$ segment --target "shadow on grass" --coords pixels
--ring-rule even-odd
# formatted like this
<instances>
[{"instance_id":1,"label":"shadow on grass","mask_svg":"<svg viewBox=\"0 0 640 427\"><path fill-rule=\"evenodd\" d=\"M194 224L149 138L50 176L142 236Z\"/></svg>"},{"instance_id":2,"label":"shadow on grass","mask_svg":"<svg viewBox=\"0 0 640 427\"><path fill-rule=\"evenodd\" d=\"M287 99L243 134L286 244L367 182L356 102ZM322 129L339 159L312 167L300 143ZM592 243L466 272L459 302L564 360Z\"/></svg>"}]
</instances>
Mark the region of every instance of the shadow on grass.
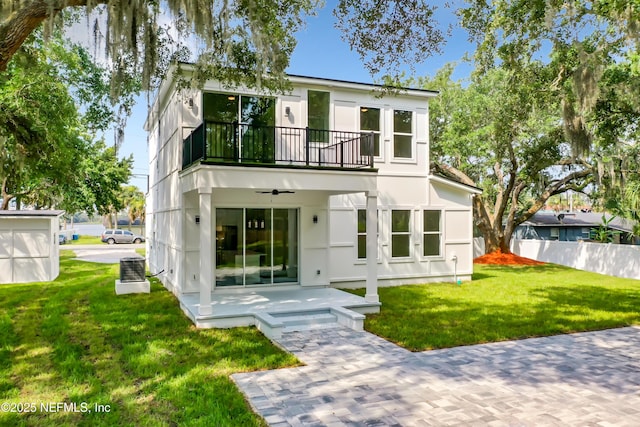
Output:
<instances>
[{"instance_id":1,"label":"shadow on grass","mask_svg":"<svg viewBox=\"0 0 640 427\"><path fill-rule=\"evenodd\" d=\"M206 425L262 425L263 421L249 409L242 395L228 377L232 373L297 365L297 359L274 346L254 328L239 328L224 330L197 330L180 311L176 299L154 279L151 293L116 296L114 289L118 266L74 261L63 251L60 277L52 283L0 287L0 389L7 398L25 401L93 402L110 406L110 413L0 414L0 423L51 425L69 424L106 425L159 425L191 423Z\"/></svg>"}]
</instances>

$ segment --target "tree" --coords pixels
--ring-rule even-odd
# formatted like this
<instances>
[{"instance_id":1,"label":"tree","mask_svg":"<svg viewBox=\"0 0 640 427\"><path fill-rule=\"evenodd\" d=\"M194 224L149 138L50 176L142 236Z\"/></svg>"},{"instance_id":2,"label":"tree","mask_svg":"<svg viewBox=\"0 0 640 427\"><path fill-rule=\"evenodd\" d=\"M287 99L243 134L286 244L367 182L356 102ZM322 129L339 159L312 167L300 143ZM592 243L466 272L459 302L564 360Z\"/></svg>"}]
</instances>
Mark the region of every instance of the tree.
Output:
<instances>
[{"instance_id":1,"label":"tree","mask_svg":"<svg viewBox=\"0 0 640 427\"><path fill-rule=\"evenodd\" d=\"M623 95L637 93L639 63L640 10L636 2L602 1L570 1L525 2L510 0L493 1L469 0L466 7L460 10L461 22L478 44L474 57L476 64L474 85L468 93L458 88L477 107L469 113L478 113L477 108L487 108L486 113L472 114L473 120L458 115L457 121L443 121L444 148L453 150L447 155L443 149L433 165L439 171L469 183L477 183L485 189L483 196L474 200L476 223L484 234L488 253L498 248L508 252L510 238L515 227L538 210L550 196L571 189L579 191L592 181L607 193L615 182L620 182L622 155L637 138L638 108ZM473 154L454 142L455 135L474 143L480 152ZM482 84L498 77L494 88ZM493 117L493 124L486 122L487 116Z\"/></svg>"},{"instance_id":2,"label":"tree","mask_svg":"<svg viewBox=\"0 0 640 427\"><path fill-rule=\"evenodd\" d=\"M0 174L2 203L0 209L6 209L11 199L16 197L38 208L60 207L72 213L83 209L90 213L104 205L103 199L110 198L108 185L94 185L98 182L105 184L106 177L114 176L110 169L116 168L116 189L129 178L132 159L116 160L114 149L108 150L102 142L93 142L91 134L96 130L103 130L113 121L114 113L108 97L109 90L104 71L90 61L87 52L75 45L63 46L69 43L56 34L45 46L36 32L14 57L5 73L0 74ZM79 107L84 108L84 115L79 111Z\"/></svg>"},{"instance_id":3,"label":"tree","mask_svg":"<svg viewBox=\"0 0 640 427\"><path fill-rule=\"evenodd\" d=\"M474 197L473 206L475 223L484 236L487 254L498 249L508 254L511 237L516 227L542 208L550 197L571 189L580 191L590 182L593 171L592 165L570 156L570 145L565 140L559 118L559 105L540 88L545 82L546 67L541 64L532 64L527 80L514 79L513 73L503 69L494 69L478 75L465 87L451 80L452 66L447 66L432 80L423 81L423 85L440 90L440 96L430 102L430 141L432 168L438 173L483 189L483 195Z\"/></svg>"},{"instance_id":4,"label":"tree","mask_svg":"<svg viewBox=\"0 0 640 427\"><path fill-rule=\"evenodd\" d=\"M169 62L176 59L197 57L195 78L202 82L213 78L233 84L244 84L252 87L281 88L285 85L284 73L296 43L295 34L304 24L304 19L322 6L319 0L209 0L123 1L115 0L15 0L0 2L0 16L6 17L0 21L0 72L6 69L8 62L32 31L44 22L50 28L60 21L61 11L80 7L94 20L92 24L96 39L104 32L104 44L113 64L115 88L134 74L141 75L144 89L151 88L155 75L163 75ZM338 28L343 30L344 37L361 57L372 73L387 69L396 70L399 62L416 63L438 49L444 37L432 22L434 8L422 0L403 1L399 0L339 0L335 12ZM199 51L191 56L186 41L194 37ZM160 25L162 15L170 17L171 26ZM101 33L101 20L106 22Z\"/></svg>"},{"instance_id":5,"label":"tree","mask_svg":"<svg viewBox=\"0 0 640 427\"><path fill-rule=\"evenodd\" d=\"M142 224L145 208L145 197L142 191L140 191L136 186L128 185L121 187L121 198L129 220L128 230L131 230L131 226L134 221L139 218L141 219L141 233L142 231Z\"/></svg>"}]
</instances>

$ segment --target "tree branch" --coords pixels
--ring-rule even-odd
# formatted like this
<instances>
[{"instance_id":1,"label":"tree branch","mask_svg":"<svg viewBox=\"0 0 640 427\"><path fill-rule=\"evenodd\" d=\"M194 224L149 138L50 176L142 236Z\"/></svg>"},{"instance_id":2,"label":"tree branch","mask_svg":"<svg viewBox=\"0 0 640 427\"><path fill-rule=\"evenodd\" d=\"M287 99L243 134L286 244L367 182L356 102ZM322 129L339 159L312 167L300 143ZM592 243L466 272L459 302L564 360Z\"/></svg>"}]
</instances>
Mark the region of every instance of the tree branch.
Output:
<instances>
[{"instance_id":1,"label":"tree branch","mask_svg":"<svg viewBox=\"0 0 640 427\"><path fill-rule=\"evenodd\" d=\"M66 7L82 6L86 6L88 0L58 0L54 1L38 0L30 2L14 11L0 23L0 72L5 71L10 60L31 33L43 22L47 19L52 18ZM98 0L94 3L99 3L106 4L109 0Z\"/></svg>"},{"instance_id":2,"label":"tree branch","mask_svg":"<svg viewBox=\"0 0 640 427\"><path fill-rule=\"evenodd\" d=\"M561 193L568 189L567 186L575 180L587 177L593 173L593 168L589 167L582 170L573 172L565 177L548 185L544 192L540 195L529 209L525 211L514 220L514 227L529 219L539 210L543 207L547 200L553 195Z\"/></svg>"}]
</instances>

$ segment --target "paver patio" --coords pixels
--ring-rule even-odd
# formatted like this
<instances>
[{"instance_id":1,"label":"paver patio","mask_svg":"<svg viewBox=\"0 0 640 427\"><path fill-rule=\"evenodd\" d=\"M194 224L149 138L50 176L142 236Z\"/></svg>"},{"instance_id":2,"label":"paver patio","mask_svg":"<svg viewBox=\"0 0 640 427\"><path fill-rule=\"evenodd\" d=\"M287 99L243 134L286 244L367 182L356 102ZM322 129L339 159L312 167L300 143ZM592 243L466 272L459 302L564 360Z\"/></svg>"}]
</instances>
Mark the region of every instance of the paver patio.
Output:
<instances>
[{"instance_id":1,"label":"paver patio","mask_svg":"<svg viewBox=\"0 0 640 427\"><path fill-rule=\"evenodd\" d=\"M640 424L640 328L634 327L412 353L367 332L359 332L341 328L287 333L279 340L279 344L296 355L307 366L280 370L235 374L231 376L247 397L253 408L272 426L424 426L430 425L499 426L573 425L578 426L636 426Z\"/></svg>"}]
</instances>

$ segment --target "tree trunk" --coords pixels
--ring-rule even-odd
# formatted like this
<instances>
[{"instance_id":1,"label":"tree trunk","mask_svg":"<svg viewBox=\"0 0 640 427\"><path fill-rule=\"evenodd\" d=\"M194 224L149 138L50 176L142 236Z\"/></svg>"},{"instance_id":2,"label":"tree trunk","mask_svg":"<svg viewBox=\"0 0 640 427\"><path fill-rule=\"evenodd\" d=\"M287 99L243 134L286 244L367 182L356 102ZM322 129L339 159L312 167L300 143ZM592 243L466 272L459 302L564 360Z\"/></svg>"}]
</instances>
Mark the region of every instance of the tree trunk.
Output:
<instances>
[{"instance_id":1,"label":"tree trunk","mask_svg":"<svg viewBox=\"0 0 640 427\"><path fill-rule=\"evenodd\" d=\"M75 6L86 6L87 0L59 0L53 1L39 0L30 2L28 5L19 7L5 18L0 26L0 72L5 71L8 63L15 53L22 45L28 36L41 24L47 19L54 16L66 7ZM106 0L99 0L95 3L106 3Z\"/></svg>"},{"instance_id":2,"label":"tree trunk","mask_svg":"<svg viewBox=\"0 0 640 427\"><path fill-rule=\"evenodd\" d=\"M11 200L14 196L12 194L8 194L6 190L6 186L7 178L5 177L2 182L0 190L0 195L2 198L2 205L0 206L0 210L6 210L9 208L9 204Z\"/></svg>"}]
</instances>

